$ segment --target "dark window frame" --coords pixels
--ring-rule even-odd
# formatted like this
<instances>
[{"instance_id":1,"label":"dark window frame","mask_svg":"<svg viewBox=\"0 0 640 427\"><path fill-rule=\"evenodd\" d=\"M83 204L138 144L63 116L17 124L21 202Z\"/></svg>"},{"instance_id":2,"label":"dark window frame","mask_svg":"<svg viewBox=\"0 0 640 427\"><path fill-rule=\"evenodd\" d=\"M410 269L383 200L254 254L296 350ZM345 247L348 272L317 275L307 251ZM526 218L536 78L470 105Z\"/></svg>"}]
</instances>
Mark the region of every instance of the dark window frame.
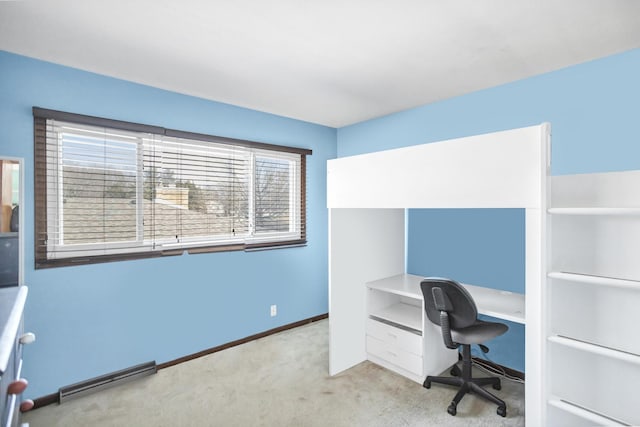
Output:
<instances>
[{"instance_id":1,"label":"dark window frame","mask_svg":"<svg viewBox=\"0 0 640 427\"><path fill-rule=\"evenodd\" d=\"M184 131L149 125L66 112L37 107L33 107L34 125L34 156L35 248L35 269L108 262L179 255L186 251L190 254L230 251L250 251L304 246L307 242L306 229L306 156L312 154L312 150L211 135ZM164 136L181 138L247 148L296 154L300 155L300 193L299 197L300 209L300 238L294 240L253 243L235 243L218 245L185 247L153 251L100 255L78 256L63 258L49 259L47 245L48 222L47 215L47 123L49 119L85 125L96 126L134 132L144 132Z\"/></svg>"}]
</instances>

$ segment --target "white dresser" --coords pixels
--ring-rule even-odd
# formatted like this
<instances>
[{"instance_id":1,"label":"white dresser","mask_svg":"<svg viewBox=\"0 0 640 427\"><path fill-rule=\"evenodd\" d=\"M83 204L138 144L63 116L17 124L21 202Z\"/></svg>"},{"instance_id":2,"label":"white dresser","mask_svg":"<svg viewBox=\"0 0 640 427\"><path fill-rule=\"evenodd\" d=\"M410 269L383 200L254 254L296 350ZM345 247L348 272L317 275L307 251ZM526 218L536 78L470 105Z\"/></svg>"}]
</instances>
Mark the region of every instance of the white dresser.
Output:
<instances>
[{"instance_id":1,"label":"white dresser","mask_svg":"<svg viewBox=\"0 0 640 427\"><path fill-rule=\"evenodd\" d=\"M11 287L0 288L0 427L13 427L19 425L21 407L24 411L32 408L34 402L28 401L23 402L21 396L28 384L26 380L21 377L22 369L22 346L34 340L34 334L22 334L22 317L28 291L27 286L15 286Z\"/></svg>"}]
</instances>

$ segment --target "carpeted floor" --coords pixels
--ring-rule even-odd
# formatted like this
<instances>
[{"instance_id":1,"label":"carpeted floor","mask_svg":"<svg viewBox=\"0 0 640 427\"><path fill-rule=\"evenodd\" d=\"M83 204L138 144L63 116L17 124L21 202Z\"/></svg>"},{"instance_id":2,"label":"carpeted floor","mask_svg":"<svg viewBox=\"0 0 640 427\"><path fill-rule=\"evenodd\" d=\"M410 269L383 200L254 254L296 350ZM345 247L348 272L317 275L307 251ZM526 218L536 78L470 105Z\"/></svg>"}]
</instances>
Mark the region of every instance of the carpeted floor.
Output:
<instances>
[{"instance_id":1,"label":"carpeted floor","mask_svg":"<svg viewBox=\"0 0 640 427\"><path fill-rule=\"evenodd\" d=\"M507 402L507 418L496 415L496 406L468 394L458 406L458 414L454 418L445 411L455 391L452 387L433 385L431 390L369 362L364 362L335 377L328 377L328 320L323 320L161 370L155 375L57 405L51 405L23 414L23 422L28 422L30 427L119 426L347 426L524 426L524 385L504 380L502 390L493 392Z\"/></svg>"}]
</instances>

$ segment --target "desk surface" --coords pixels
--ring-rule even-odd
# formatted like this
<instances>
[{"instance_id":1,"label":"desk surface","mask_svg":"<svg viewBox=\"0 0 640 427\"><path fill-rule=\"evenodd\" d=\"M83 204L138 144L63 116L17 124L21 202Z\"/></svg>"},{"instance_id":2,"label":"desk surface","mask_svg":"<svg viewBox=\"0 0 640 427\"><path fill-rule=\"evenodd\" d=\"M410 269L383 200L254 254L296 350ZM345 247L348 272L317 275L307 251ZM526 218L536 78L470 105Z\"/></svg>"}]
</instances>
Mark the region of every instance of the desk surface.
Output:
<instances>
[{"instance_id":1,"label":"desk surface","mask_svg":"<svg viewBox=\"0 0 640 427\"><path fill-rule=\"evenodd\" d=\"M478 309L479 313L485 315L518 323L525 324L525 296L521 294L473 285L463 284L472 296ZM420 287L420 283L425 277L409 274L402 274L366 283L367 288L375 289L402 296L422 300L423 296Z\"/></svg>"}]
</instances>

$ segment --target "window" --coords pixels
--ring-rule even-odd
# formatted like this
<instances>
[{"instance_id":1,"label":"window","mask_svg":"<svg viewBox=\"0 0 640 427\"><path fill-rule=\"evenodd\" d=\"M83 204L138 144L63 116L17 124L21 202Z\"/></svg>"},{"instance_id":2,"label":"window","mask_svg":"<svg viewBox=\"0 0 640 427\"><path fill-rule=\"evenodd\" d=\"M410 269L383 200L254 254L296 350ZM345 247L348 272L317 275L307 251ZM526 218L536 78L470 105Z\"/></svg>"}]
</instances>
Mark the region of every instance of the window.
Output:
<instances>
[{"instance_id":1,"label":"window","mask_svg":"<svg viewBox=\"0 0 640 427\"><path fill-rule=\"evenodd\" d=\"M149 126L34 108L36 166L36 268L178 254L186 249L191 253L298 245L306 243L305 222L305 167L308 150L184 132Z\"/></svg>"}]
</instances>

